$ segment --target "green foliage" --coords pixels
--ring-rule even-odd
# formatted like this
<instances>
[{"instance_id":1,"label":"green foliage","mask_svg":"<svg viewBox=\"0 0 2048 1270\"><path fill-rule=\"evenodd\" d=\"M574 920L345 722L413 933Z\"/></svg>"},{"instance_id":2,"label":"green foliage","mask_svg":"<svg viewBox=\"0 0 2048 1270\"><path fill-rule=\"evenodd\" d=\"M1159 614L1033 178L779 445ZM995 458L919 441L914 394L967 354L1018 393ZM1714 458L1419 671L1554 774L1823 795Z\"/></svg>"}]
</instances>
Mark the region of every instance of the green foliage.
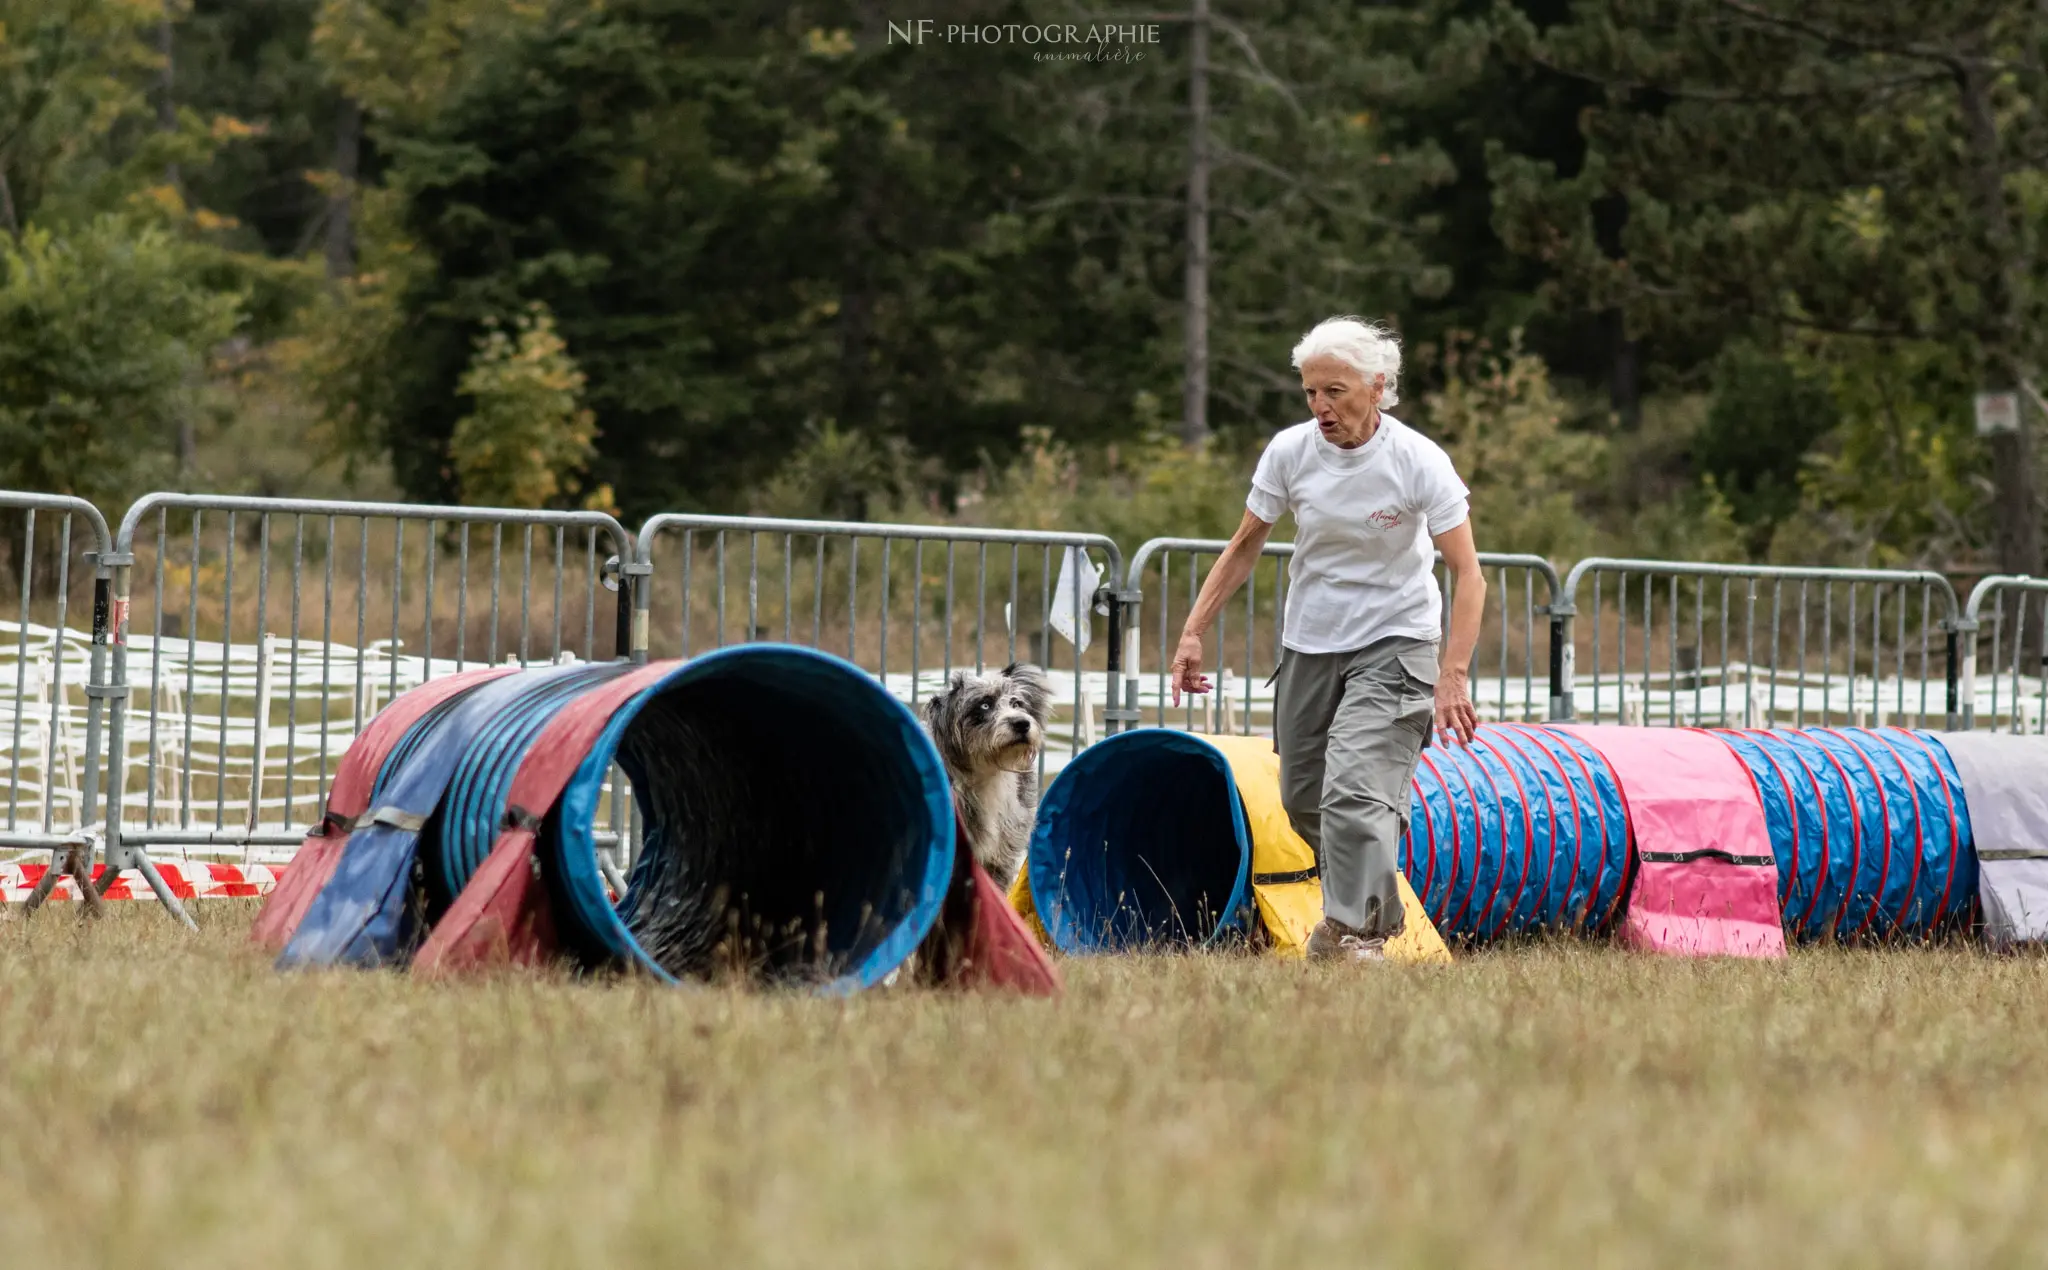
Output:
<instances>
[{"instance_id":1,"label":"green foliage","mask_svg":"<svg viewBox=\"0 0 2048 1270\"><path fill-rule=\"evenodd\" d=\"M195 393L208 349L231 334L237 319L237 298L199 285L191 252L161 229L103 216L63 235L32 228L17 242L0 239L0 482L13 488L71 493L115 505L163 473L179 417L196 408Z\"/></svg>"},{"instance_id":2,"label":"green foliage","mask_svg":"<svg viewBox=\"0 0 2048 1270\"><path fill-rule=\"evenodd\" d=\"M1522 349L1519 332L1512 332L1506 349L1496 354L1486 342L1452 341L1443 358L1444 387L1426 397L1418 420L1444 446L1470 490L1474 530L1481 550L1540 554L1560 561L1588 552L1596 531L1578 502L1582 492L1601 475L1607 460L1605 438L1569 428L1572 410L1553 388L1545 362Z\"/></svg>"},{"instance_id":3,"label":"green foliage","mask_svg":"<svg viewBox=\"0 0 2048 1270\"><path fill-rule=\"evenodd\" d=\"M453 422L451 390L482 317L534 297L550 303L590 379L589 401L604 429L596 470L632 492L637 508L741 504L821 418L879 445L895 439L957 473L1016 450L1024 426L1057 420L1063 438L1091 446L1138 436L1127 403L1172 392L1178 376L1184 80L1168 47L1116 68L1034 63L1024 51L892 47L858 5L720 6L665 0L492 9L449 2L408 11L329 3L315 40L350 91L373 108L372 129L404 207L398 233L418 249L421 273L396 296L406 335L382 348L374 376L394 389L383 437L409 487L422 497L443 491L438 457ZM1379 21L1331 2L1244 21L1245 45L1219 39L1213 348L1219 425L1262 434L1295 392L1284 352L1308 319L1361 306L1383 312L1445 283L1399 212L1408 193L1450 176L1439 150L1386 137L1372 108L1400 68L1369 50ZM1076 18L1074 5L1018 6L1040 19Z\"/></svg>"},{"instance_id":4,"label":"green foliage","mask_svg":"<svg viewBox=\"0 0 2048 1270\"><path fill-rule=\"evenodd\" d=\"M2039 278L2010 276L2032 258L2042 227L2029 223L2012 239L2000 190L2007 177L2039 163L2037 113L2045 93L2037 8L2022 0L1942 7L1846 0L1756 6L1708 0L1579 0L1568 21L1543 31L1514 10L1501 11L1502 37L1522 54L1603 87L1606 99L1584 118L1588 155L1576 175L1497 151L1498 224L1511 244L1556 266L1559 288L1593 308L1623 307L1636 328L1717 345L1723 333L1786 328L1956 337L1974 343L1980 355L2038 352L2040 336L2011 329L2012 317L2040 303ZM1609 197L1624 199L1628 214L1615 251L1600 242L1594 204ZM1979 87L1970 76L2003 66L2003 81ZM1980 104L1992 112L1980 136L1970 113Z\"/></svg>"},{"instance_id":5,"label":"green foliage","mask_svg":"<svg viewBox=\"0 0 2048 1270\"><path fill-rule=\"evenodd\" d=\"M1843 433L1826 437L1803 510L1803 543L1823 521L1854 552L1932 547L1961 551L1983 541L1947 500L1962 451L1939 439L1966 411L1972 386L2027 377L2048 360L2048 271L2042 268L2048 225L2041 194L2048 147L2048 62L2040 6L2028 0L1936 6L1863 0L1574 0L1567 20L1546 25L1503 3L1494 17L1501 44L1526 62L1576 76L1602 95L1583 117L1584 160L1573 167L1493 147L1497 229L1510 245L1552 270L1547 299L1560 309L1620 312L1632 333L1657 341L1670 372L1716 371L1719 406L1695 457L1720 479L1737 514L1761 533L1792 509L1791 475L1830 413L1841 416ZM1908 346L1932 349L1945 374L1881 377L1907 391L1944 394L1872 402L1861 384L1833 377L1830 409L1813 384L1746 360L1715 364L1729 343L1785 348L1803 340L1829 343L1826 359L1872 366ZM2001 476L1999 553L2009 567L2033 569L2040 507L2029 505L2022 445L2012 443ZM1894 500L1901 482L1934 503L1882 513L1863 502L1875 490ZM1758 415L1759 397L1789 395Z\"/></svg>"},{"instance_id":6,"label":"green foliage","mask_svg":"<svg viewBox=\"0 0 2048 1270\"><path fill-rule=\"evenodd\" d=\"M1799 507L1771 540L1772 558L1877 565L1938 566L1988 538L1990 481L1984 474L1981 447L1971 430L1969 413L1950 404L1967 402L1971 379L1954 350L1924 341L1872 342L1822 339L1810 341L1801 359L1827 385L1842 422L1807 458Z\"/></svg>"},{"instance_id":7,"label":"green foliage","mask_svg":"<svg viewBox=\"0 0 2048 1270\"><path fill-rule=\"evenodd\" d=\"M312 31L321 0L271 0L257 5L238 0L192 0L176 29L173 52L175 91L180 105L202 117L219 120L234 137L203 164L189 165L182 175L188 199L225 217L222 229L239 248L289 257L305 253L326 218L326 195L319 174L332 166L338 94L312 48Z\"/></svg>"},{"instance_id":8,"label":"green foliage","mask_svg":"<svg viewBox=\"0 0 2048 1270\"><path fill-rule=\"evenodd\" d=\"M1782 358L1743 344L1730 349L1718 362L1714 375L1715 393L1704 424L1691 446L1694 468L1717 482L1738 521L1758 528L1767 541L1770 528L1799 506L1801 467L1810 448L1834 429L1841 414L1826 379Z\"/></svg>"},{"instance_id":9,"label":"green foliage","mask_svg":"<svg viewBox=\"0 0 2048 1270\"><path fill-rule=\"evenodd\" d=\"M874 510L892 508L919 487L919 475L905 445L893 438L878 443L865 434L841 429L829 419L820 426L808 427L800 445L758 492L752 511L763 516L860 521L869 519Z\"/></svg>"},{"instance_id":10,"label":"green foliage","mask_svg":"<svg viewBox=\"0 0 2048 1270\"><path fill-rule=\"evenodd\" d=\"M458 383L458 390L475 404L455 425L448 456L464 500L473 504L534 509L554 505L576 489L593 450L595 418L581 403L586 380L555 328L553 316L537 301L515 319L510 333L495 319L488 320L471 362Z\"/></svg>"},{"instance_id":11,"label":"green foliage","mask_svg":"<svg viewBox=\"0 0 2048 1270\"><path fill-rule=\"evenodd\" d=\"M2048 63L2033 0L1990 0L1932 13L1892 0L1429 0L1218 3L1211 38L1210 446L1178 445L1186 236L1188 26L1166 19L1140 59L1109 63L1040 61L1033 46L891 42L882 12L851 0L417 0L0 0L0 226L21 261L117 257L149 301L69 295L10 263L10 304L102 330L161 320L154 334L5 349L16 479L76 482L67 400L149 400L144 408L92 413L109 490L169 476L172 453L205 455L184 477L279 491L375 472L411 497L558 505L622 489L631 515L687 508L1102 529L1123 540L1230 532L1258 446L1301 411L1286 352L1304 327L1332 311L1392 318L1412 350L1402 414L1444 439L1471 482L1482 546L1566 556L1597 550L1949 562L1984 550L1990 449L1968 434L1968 395L1995 373L2015 378L2047 361ZM932 20L1092 24L1104 16L1082 0L947 0ZM336 196L346 196L357 275L327 280L320 251ZM360 170L346 183L333 168L344 102L362 107ZM179 365L174 389L123 397L157 363ZM237 452L282 435L296 444L271 459ZM159 40L172 29L169 103Z\"/></svg>"}]
</instances>

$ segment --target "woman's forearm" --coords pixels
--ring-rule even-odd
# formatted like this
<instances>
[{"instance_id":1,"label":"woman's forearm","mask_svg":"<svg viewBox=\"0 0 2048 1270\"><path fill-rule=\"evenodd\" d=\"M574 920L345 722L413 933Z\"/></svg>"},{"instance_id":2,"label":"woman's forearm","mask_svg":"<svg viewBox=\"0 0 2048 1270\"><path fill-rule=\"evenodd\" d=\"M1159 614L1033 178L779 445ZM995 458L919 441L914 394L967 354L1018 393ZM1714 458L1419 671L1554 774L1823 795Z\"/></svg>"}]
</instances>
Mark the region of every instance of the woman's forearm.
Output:
<instances>
[{"instance_id":1,"label":"woman's forearm","mask_svg":"<svg viewBox=\"0 0 2048 1270\"><path fill-rule=\"evenodd\" d=\"M1239 540L1231 543L1218 558L1202 585L1195 604L1183 628L1183 636L1204 636L1224 605L1246 581L1256 564L1262 545Z\"/></svg>"},{"instance_id":2,"label":"woman's forearm","mask_svg":"<svg viewBox=\"0 0 2048 1270\"><path fill-rule=\"evenodd\" d=\"M1462 576L1456 577L1449 632L1441 653L1441 669L1446 672L1464 673L1470 665L1477 643L1483 618L1486 592L1484 570L1475 568Z\"/></svg>"}]
</instances>

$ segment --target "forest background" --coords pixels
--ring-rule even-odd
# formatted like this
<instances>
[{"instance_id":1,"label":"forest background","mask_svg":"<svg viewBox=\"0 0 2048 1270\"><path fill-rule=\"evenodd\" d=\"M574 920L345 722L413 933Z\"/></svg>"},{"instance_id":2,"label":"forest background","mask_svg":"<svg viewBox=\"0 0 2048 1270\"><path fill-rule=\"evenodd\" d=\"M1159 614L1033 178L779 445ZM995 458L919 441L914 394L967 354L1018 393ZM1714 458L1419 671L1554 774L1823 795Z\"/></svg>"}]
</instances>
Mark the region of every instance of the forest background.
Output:
<instances>
[{"instance_id":1,"label":"forest background","mask_svg":"<svg viewBox=\"0 0 2048 1270\"><path fill-rule=\"evenodd\" d=\"M1163 12L1055 1L771 4L704 0L0 0L0 487L83 494L111 512L147 488L610 508L627 517L691 510L1092 529L1125 540L1228 532L1259 445L1303 414L1287 350L1315 319L1350 311L1393 323L1408 349L1401 415L1447 444L1472 486L1484 550L2042 571L2039 370L2048 354L2048 0L1204 0ZM1972 402L1987 389L2021 393L2022 432L1980 438ZM1044 24L1115 30L1076 61L1023 34ZM1013 30L994 42L905 38L915 21Z\"/></svg>"}]
</instances>

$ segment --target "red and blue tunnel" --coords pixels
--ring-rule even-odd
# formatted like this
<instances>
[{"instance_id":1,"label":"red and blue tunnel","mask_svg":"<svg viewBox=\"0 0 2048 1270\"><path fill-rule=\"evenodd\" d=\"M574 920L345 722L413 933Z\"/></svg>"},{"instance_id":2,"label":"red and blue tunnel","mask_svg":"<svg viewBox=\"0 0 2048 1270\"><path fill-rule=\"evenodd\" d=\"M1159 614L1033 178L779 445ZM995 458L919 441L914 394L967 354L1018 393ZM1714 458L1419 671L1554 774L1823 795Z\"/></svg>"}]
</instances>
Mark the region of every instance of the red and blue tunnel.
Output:
<instances>
[{"instance_id":1,"label":"red and blue tunnel","mask_svg":"<svg viewBox=\"0 0 2048 1270\"><path fill-rule=\"evenodd\" d=\"M435 683L416 691L436 698L424 708L388 708L407 719L402 731L371 725L343 765L323 821L261 920L257 937L280 949L280 965L404 965L424 943L459 944L446 925L480 920L492 897L464 896L480 878L511 897L498 914L526 909L532 929L498 934L542 942L586 967L626 967L667 982L700 981L723 972L847 993L881 983L930 935L963 871L949 785L935 748L911 712L856 666L805 648L754 644L664 666L584 665L471 677L457 689ZM614 766L630 781L639 837L622 895L601 866L596 833ZM367 797L359 790L368 769L377 773Z\"/></svg>"}]
</instances>

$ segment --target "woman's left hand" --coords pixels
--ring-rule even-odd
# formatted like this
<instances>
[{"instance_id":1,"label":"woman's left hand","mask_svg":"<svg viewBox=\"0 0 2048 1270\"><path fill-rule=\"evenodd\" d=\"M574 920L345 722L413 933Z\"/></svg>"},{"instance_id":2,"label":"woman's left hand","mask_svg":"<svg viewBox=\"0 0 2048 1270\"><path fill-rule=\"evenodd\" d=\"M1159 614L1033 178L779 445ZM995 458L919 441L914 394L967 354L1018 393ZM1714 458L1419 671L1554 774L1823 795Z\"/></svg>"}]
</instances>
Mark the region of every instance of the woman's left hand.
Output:
<instances>
[{"instance_id":1,"label":"woman's left hand","mask_svg":"<svg viewBox=\"0 0 2048 1270\"><path fill-rule=\"evenodd\" d=\"M1474 738L1479 721L1469 695L1466 670L1460 669L1445 669L1441 674L1435 692L1435 715L1436 731L1439 736L1455 737L1461 744L1469 745Z\"/></svg>"}]
</instances>

